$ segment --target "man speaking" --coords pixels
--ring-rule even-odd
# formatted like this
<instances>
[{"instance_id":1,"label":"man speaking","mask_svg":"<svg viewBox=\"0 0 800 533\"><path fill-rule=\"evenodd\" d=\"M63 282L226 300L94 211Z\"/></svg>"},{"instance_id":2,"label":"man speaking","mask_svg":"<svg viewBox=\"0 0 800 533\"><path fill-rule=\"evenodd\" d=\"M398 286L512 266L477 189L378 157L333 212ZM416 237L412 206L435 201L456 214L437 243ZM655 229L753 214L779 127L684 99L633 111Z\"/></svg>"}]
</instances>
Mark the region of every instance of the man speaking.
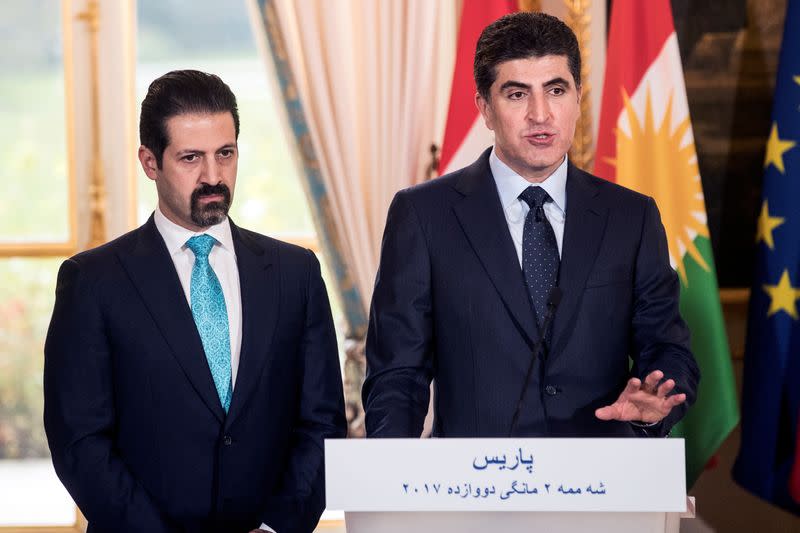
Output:
<instances>
[{"instance_id":1,"label":"man speaking","mask_svg":"<svg viewBox=\"0 0 800 533\"><path fill-rule=\"evenodd\" d=\"M101 247L79 254L63 263L58 276L55 306L45 346L45 427L56 472L88 520L88 532L246 532L259 528L284 533L313 531L324 506L323 439L345 436L344 404L334 328L319 265L312 252L238 227L226 216L233 197L237 171L239 120L235 96L217 76L195 71L173 71L153 81L141 106L139 161L159 193L155 214L141 227Z\"/></svg>"},{"instance_id":2,"label":"man speaking","mask_svg":"<svg viewBox=\"0 0 800 533\"><path fill-rule=\"evenodd\" d=\"M669 263L667 243L657 208L653 199L595 177L571 165L567 158L581 106L580 51L573 32L557 18L539 13L518 13L499 19L482 31L474 59L475 101L496 142L470 166L397 194L388 213L367 338L367 377L363 389L367 434L372 437L419 437L428 407L430 380L435 386L433 435L443 437L570 436L665 436L694 400L700 374L689 347L689 333L678 312L679 282Z\"/></svg>"}]
</instances>

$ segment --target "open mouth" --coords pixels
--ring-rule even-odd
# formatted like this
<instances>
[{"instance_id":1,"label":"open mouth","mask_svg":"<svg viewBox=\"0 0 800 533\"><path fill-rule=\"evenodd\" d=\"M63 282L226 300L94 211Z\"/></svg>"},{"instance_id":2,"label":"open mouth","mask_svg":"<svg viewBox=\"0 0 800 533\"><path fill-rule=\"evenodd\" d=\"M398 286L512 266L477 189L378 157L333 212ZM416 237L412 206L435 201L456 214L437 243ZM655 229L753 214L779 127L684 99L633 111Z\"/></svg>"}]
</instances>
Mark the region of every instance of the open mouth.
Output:
<instances>
[{"instance_id":1,"label":"open mouth","mask_svg":"<svg viewBox=\"0 0 800 533\"><path fill-rule=\"evenodd\" d=\"M551 144L556 135L549 133L545 133L543 132L525 136L525 139L530 143L536 145L547 145Z\"/></svg>"}]
</instances>

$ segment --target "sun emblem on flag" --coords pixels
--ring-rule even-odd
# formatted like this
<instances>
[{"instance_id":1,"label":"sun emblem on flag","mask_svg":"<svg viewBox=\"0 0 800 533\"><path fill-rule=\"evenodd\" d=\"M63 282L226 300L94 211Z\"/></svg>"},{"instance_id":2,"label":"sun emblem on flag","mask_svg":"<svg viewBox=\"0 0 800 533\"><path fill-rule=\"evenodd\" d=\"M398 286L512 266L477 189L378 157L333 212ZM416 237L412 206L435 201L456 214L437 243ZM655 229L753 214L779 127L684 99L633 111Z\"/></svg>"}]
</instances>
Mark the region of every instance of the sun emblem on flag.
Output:
<instances>
[{"instance_id":1,"label":"sun emblem on flag","mask_svg":"<svg viewBox=\"0 0 800 533\"><path fill-rule=\"evenodd\" d=\"M628 133L618 126L615 133L617 146L616 159L606 159L610 164L616 167L617 183L654 198L659 208L667 237L671 264L677 271L684 285L688 285L685 262L685 257L687 253L705 270L710 272L710 268L693 241L698 236L709 237L705 206L688 109L676 127L670 125L673 109L673 94L669 93L665 112L660 124L655 124L649 87L647 88L643 121L639 117L628 95L623 88L624 112L630 128Z\"/></svg>"}]
</instances>

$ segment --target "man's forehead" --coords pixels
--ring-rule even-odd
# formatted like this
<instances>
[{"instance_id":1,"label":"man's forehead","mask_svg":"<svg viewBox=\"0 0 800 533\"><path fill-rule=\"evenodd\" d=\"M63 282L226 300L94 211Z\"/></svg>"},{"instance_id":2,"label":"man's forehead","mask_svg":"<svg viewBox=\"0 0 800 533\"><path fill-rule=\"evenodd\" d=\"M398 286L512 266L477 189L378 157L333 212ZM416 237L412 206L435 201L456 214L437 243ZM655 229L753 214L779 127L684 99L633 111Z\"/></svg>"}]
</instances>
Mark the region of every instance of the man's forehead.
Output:
<instances>
[{"instance_id":1,"label":"man's forehead","mask_svg":"<svg viewBox=\"0 0 800 533\"><path fill-rule=\"evenodd\" d=\"M231 112L226 112L184 113L171 116L165 122L168 144L174 146L180 144L208 143L221 145L236 143L235 124Z\"/></svg>"},{"instance_id":2,"label":"man's forehead","mask_svg":"<svg viewBox=\"0 0 800 533\"><path fill-rule=\"evenodd\" d=\"M512 59L498 63L495 68L495 83L503 83L516 76L524 75L528 78L537 78L537 81L546 81L554 75L552 74L557 74L573 84L575 83L569 66L568 56L559 54L548 54L539 56L534 55L526 57Z\"/></svg>"},{"instance_id":3,"label":"man's forehead","mask_svg":"<svg viewBox=\"0 0 800 533\"><path fill-rule=\"evenodd\" d=\"M210 112L204 112L186 112L170 116L166 119L165 123L168 128L172 127L189 126L196 125L200 126L213 123L215 125L230 125L233 129L235 126L233 116L230 111Z\"/></svg>"}]
</instances>

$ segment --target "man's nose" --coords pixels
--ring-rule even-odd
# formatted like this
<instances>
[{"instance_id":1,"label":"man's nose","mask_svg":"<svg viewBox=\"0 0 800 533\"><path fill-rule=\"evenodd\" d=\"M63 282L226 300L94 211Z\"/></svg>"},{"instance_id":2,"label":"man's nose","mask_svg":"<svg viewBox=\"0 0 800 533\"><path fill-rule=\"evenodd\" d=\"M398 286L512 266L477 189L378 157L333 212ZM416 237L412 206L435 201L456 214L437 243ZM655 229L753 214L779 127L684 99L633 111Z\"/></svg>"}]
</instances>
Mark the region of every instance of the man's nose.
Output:
<instances>
[{"instance_id":1,"label":"man's nose","mask_svg":"<svg viewBox=\"0 0 800 533\"><path fill-rule=\"evenodd\" d=\"M549 104L546 98L542 96L533 95L529 100L528 111L527 113L528 119L535 123L543 123L547 121L550 113Z\"/></svg>"},{"instance_id":2,"label":"man's nose","mask_svg":"<svg viewBox=\"0 0 800 533\"><path fill-rule=\"evenodd\" d=\"M216 185L222 181L222 168L215 158L204 158L203 171L201 178L202 181L211 185Z\"/></svg>"}]
</instances>

